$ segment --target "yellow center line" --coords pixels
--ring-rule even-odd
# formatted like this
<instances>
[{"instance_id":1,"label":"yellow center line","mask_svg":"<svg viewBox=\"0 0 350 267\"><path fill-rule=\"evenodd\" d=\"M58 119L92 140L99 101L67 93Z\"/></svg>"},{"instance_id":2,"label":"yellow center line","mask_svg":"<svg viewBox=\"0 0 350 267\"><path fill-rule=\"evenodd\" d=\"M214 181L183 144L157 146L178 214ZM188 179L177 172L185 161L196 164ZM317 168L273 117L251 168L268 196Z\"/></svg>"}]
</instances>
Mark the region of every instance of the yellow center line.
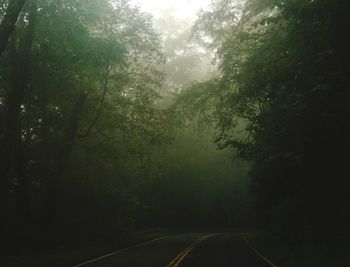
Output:
<instances>
[{"instance_id":1,"label":"yellow center line","mask_svg":"<svg viewBox=\"0 0 350 267\"><path fill-rule=\"evenodd\" d=\"M169 263L166 267L178 267L179 265L193 249L197 246L202 242L210 237L214 236L214 234L209 234L211 235L207 235L200 238L194 242L189 246L182 251L174 260Z\"/></svg>"}]
</instances>

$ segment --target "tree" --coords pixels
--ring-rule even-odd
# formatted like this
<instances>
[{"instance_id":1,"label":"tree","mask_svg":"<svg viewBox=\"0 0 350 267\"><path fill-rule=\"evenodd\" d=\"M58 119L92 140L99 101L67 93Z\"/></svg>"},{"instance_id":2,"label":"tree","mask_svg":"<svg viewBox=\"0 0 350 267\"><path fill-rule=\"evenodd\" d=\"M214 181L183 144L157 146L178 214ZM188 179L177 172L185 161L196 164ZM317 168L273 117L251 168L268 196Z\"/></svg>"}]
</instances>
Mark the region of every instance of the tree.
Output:
<instances>
[{"instance_id":1,"label":"tree","mask_svg":"<svg viewBox=\"0 0 350 267\"><path fill-rule=\"evenodd\" d=\"M130 6L127 1L72 1L30 0L23 10L8 47L8 53L4 53L0 60L0 131L1 147L6 148L1 150L1 186L2 208L1 213L5 227L0 230L8 234L16 227L18 236L13 238L14 242L28 233L39 233L32 226L38 224L48 240L53 240L78 238L84 232L97 233L101 228L110 234L131 226L142 206L139 200L142 190L157 175L159 163L155 160L156 147L169 140L170 132L167 112L156 107L164 75L157 68L164 60L161 50L159 37L152 28L151 18L135 7ZM95 215L107 216L103 223L90 219Z\"/></svg>"},{"instance_id":2,"label":"tree","mask_svg":"<svg viewBox=\"0 0 350 267\"><path fill-rule=\"evenodd\" d=\"M22 10L26 0L11 0L8 5L5 16L3 18L0 25L0 55L2 54L6 46L9 39L15 28L15 24L17 20L19 15Z\"/></svg>"},{"instance_id":3,"label":"tree","mask_svg":"<svg viewBox=\"0 0 350 267\"><path fill-rule=\"evenodd\" d=\"M237 149L243 158L254 161L255 165L252 172L254 189L264 222L281 235L288 235L295 239L299 235L312 238L319 237L340 222L349 221L349 209L343 205L348 202L347 195L342 189L346 182L341 173L344 172L349 128L345 118L349 116L349 110L344 99L348 99L349 74L348 62L349 53L345 46L344 35L339 32L340 26L349 22L343 10L347 8L345 1L338 1L247 1L244 6L233 15L221 16L222 7L228 1L219 1L214 4L211 11L203 13L197 24L198 32L208 34L215 40L219 38L218 53L221 73L215 88L218 93L214 96L219 102L215 110L220 131L216 139L221 146ZM242 140L233 134L237 129L237 118L244 119L247 137ZM347 227L341 223L343 232L347 232ZM229 1L235 7L235 1ZM330 182L330 177L334 177L334 181Z\"/></svg>"}]
</instances>

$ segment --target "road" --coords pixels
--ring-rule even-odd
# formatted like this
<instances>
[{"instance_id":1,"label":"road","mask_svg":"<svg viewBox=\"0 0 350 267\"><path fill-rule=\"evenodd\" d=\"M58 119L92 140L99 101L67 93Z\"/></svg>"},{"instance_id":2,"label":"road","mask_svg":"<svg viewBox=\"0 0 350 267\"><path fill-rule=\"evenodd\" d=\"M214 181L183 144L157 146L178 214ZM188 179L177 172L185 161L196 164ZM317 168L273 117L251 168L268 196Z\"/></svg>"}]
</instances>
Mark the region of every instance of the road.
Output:
<instances>
[{"instance_id":1,"label":"road","mask_svg":"<svg viewBox=\"0 0 350 267\"><path fill-rule=\"evenodd\" d=\"M276 267L265 259L245 242L242 234L223 233L217 234L190 233L186 234L180 234L168 236L161 238L112 253L73 267L170 267L203 267L207 266L224 267Z\"/></svg>"}]
</instances>

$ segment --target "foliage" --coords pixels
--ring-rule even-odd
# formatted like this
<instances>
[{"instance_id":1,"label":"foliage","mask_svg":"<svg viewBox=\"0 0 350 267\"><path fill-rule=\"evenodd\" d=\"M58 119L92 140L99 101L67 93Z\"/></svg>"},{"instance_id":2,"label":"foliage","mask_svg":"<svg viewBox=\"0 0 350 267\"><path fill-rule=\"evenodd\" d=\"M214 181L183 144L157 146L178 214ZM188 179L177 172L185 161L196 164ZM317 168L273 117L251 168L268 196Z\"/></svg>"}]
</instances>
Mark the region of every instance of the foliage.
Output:
<instances>
[{"instance_id":1,"label":"foliage","mask_svg":"<svg viewBox=\"0 0 350 267\"><path fill-rule=\"evenodd\" d=\"M97 236L111 235L132 227L139 211L143 208L139 201L141 190L158 171L157 162L151 161L156 147L169 141L171 128L168 124L167 113L155 107L164 76L156 67L165 60L161 51L159 35L154 32L150 16L143 13L136 7L131 7L127 1L87 0L70 1L30 0L21 14L14 33L0 62L0 116L1 120L0 135L2 149L1 154L1 178L2 216L6 219L1 228L5 232L15 228L22 228L18 233L19 237L26 238L23 234L31 231L33 236L40 236L57 241L78 240L87 233ZM102 220L91 220L97 216Z\"/></svg>"},{"instance_id":2,"label":"foliage","mask_svg":"<svg viewBox=\"0 0 350 267\"><path fill-rule=\"evenodd\" d=\"M252 187L257 196L257 204L262 212L260 218L276 232L296 239L315 238L332 229L339 228L339 234L348 232L347 223L349 219L348 195L344 189L346 184L345 176L349 145L349 126L347 122L350 110L347 106L349 79L349 56L344 34L340 31L341 25L348 24L345 1L275 1L247 1L242 9L234 15L221 16L223 6L227 5L227 1L213 1L212 10L202 14L197 24L197 32L211 36L217 48L220 65L220 77L215 90L219 92L216 96L220 104L215 106L220 134L216 135L220 146L237 148L242 157L256 162L252 172L253 182ZM237 127L237 117L247 122L245 128L248 135L245 139L236 138L234 132ZM236 1L228 1L233 7Z\"/></svg>"}]
</instances>

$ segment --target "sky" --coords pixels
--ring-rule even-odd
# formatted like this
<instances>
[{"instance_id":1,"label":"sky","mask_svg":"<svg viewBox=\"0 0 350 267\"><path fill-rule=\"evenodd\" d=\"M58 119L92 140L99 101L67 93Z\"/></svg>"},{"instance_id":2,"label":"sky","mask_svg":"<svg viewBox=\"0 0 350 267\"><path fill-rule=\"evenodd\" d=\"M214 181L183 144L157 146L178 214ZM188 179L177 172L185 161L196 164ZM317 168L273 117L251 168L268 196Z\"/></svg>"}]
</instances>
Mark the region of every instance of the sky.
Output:
<instances>
[{"instance_id":1,"label":"sky","mask_svg":"<svg viewBox=\"0 0 350 267\"><path fill-rule=\"evenodd\" d=\"M151 13L155 17L160 17L166 14L170 13L175 16L181 19L188 19L194 21L199 10L208 6L211 0L132 0L131 2L140 6L142 10Z\"/></svg>"}]
</instances>

